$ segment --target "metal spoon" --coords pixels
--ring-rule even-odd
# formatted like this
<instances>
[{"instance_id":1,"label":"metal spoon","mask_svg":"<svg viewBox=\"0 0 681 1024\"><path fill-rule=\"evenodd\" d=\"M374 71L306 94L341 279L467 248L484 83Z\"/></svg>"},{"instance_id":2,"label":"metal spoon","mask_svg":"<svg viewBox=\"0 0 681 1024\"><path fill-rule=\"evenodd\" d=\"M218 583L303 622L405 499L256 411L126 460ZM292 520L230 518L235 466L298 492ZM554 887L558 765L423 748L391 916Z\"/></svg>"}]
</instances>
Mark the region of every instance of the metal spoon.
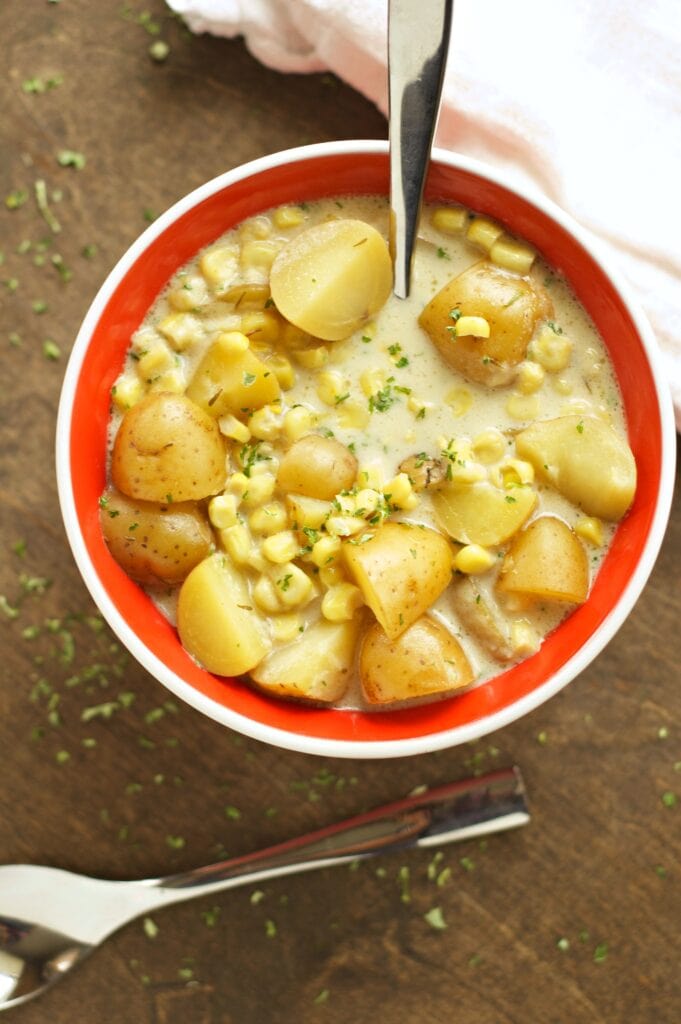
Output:
<instances>
[{"instance_id":1,"label":"metal spoon","mask_svg":"<svg viewBox=\"0 0 681 1024\"><path fill-rule=\"evenodd\" d=\"M390 177L390 245L394 271L394 294L401 299L409 296L412 260L425 180L439 108L451 27L453 0L390 0L388 27Z\"/></svg>"},{"instance_id":2,"label":"metal spoon","mask_svg":"<svg viewBox=\"0 0 681 1024\"><path fill-rule=\"evenodd\" d=\"M0 866L0 1010L18 1005L41 993L65 975L122 925L145 913L154 912L167 905L241 885L411 847L431 847L525 825L529 820L523 781L516 767L439 787L258 852L164 878L121 882L105 881L47 867L23 865Z\"/></svg>"}]
</instances>

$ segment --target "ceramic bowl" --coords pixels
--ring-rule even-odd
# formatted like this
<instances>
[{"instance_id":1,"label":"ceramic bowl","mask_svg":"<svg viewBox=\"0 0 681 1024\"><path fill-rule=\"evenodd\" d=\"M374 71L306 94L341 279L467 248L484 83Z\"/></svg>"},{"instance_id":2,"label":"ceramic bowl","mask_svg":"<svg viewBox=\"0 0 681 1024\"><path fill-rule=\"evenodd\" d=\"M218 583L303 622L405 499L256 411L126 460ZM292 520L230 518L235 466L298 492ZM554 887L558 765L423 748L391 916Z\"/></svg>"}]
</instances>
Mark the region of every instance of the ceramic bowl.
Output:
<instances>
[{"instance_id":1,"label":"ceramic bowl","mask_svg":"<svg viewBox=\"0 0 681 1024\"><path fill-rule=\"evenodd\" d=\"M101 612L125 646L154 677L178 697L233 730L282 747L321 755L378 758L416 754L470 741L507 724L537 707L579 674L605 646L629 614L644 585L659 550L671 503L675 442L671 403L652 331L619 275L610 267L592 238L547 199L510 185L503 175L461 155L435 150L425 199L456 202L503 222L511 232L529 241L569 282L604 338L621 386L631 445L638 463L638 488L633 506L620 525L588 599L549 636L534 656L460 696L407 710L376 713L314 708L273 699L239 682L213 676L194 662L181 647L175 630L112 559L99 532L98 499L105 485L110 389L120 371L131 336L172 274L200 250L244 219L278 205L342 194L388 194L387 143L347 141L321 144L273 154L219 176L186 196L155 221L123 256L104 283L84 319L66 371L59 411L57 438L57 468L60 500L67 534L82 576Z\"/></svg>"}]
</instances>

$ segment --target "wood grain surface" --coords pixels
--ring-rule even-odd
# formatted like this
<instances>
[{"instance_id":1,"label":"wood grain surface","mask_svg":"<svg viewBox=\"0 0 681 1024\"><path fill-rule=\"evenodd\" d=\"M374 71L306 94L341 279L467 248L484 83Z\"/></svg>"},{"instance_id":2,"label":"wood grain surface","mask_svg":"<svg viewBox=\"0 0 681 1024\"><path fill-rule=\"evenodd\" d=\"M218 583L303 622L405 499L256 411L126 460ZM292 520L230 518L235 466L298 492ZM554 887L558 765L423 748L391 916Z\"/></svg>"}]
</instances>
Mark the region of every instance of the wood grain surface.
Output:
<instances>
[{"instance_id":1,"label":"wood grain surface","mask_svg":"<svg viewBox=\"0 0 681 1024\"><path fill-rule=\"evenodd\" d=\"M679 675L681 513L677 499L661 557L639 605L604 654L563 693L518 723L471 746L394 762L352 762L296 755L243 739L177 703L122 651L91 605L63 535L54 478L53 437L62 372L79 323L104 276L152 216L198 184L237 164L278 149L322 139L386 136L386 123L373 107L329 75L283 76L259 66L240 42L191 37L159 0L124 5L116 0L3 0L0 57L0 251L0 419L0 638L0 862L40 862L110 878L154 876L266 845L400 796L420 784L438 784L495 766L520 763L529 787L533 816L530 827L479 843L446 848L437 864L426 851L293 877L167 910L155 916L156 936L133 922L44 998L7 1014L17 1024L376 1024L616 1024L677 1024L681 1019L681 689ZM35 182L42 180L62 231L53 233L36 206ZM147 48L160 39L171 47L164 63L152 60ZM59 165L59 152L83 154L85 167ZM423 915L439 906L446 929L433 929Z\"/></svg>"}]
</instances>

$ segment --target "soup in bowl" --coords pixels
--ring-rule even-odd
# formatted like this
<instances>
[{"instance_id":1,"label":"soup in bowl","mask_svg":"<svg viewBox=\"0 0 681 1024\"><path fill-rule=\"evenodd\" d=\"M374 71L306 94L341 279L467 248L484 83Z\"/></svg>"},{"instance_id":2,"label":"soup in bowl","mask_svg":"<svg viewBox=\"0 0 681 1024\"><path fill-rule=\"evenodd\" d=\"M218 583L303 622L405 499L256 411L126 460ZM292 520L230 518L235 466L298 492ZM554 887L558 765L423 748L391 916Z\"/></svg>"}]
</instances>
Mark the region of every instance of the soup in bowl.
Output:
<instances>
[{"instance_id":1,"label":"soup in bowl","mask_svg":"<svg viewBox=\"0 0 681 1024\"><path fill-rule=\"evenodd\" d=\"M673 466L673 422L649 327L592 242L548 201L513 190L491 171L461 157L437 151L431 166L409 301L393 297L387 244L388 148L382 143L333 143L275 155L217 178L181 201L150 227L114 269L86 317L67 370L58 426L58 476L66 529L83 576L106 619L140 662L173 692L217 720L256 738L308 752L373 757L404 755L467 741L499 727L541 703L583 669L621 625L651 570L668 514Z\"/></svg>"}]
</instances>

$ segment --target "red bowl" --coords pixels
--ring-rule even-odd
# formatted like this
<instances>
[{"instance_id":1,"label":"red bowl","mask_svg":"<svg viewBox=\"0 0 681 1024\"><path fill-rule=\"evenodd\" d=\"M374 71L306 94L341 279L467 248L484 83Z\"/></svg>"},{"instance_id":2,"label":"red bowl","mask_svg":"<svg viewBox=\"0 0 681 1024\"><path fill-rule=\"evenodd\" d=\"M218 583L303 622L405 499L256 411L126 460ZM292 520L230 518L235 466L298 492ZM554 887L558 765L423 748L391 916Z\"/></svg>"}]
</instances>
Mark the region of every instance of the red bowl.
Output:
<instances>
[{"instance_id":1,"label":"red bowl","mask_svg":"<svg viewBox=\"0 0 681 1024\"><path fill-rule=\"evenodd\" d=\"M620 278L607 264L595 241L547 199L510 186L499 173L457 154L435 150L426 187L426 200L456 202L497 219L533 245L567 279L605 341L621 387L630 441L639 470L635 503L619 527L586 603L576 610L545 640L537 654L458 697L410 709L379 713L313 708L272 699L236 681L214 676L197 665L182 648L176 632L138 585L130 580L109 554L99 527L98 500L106 481L106 441L111 387L121 370L132 335L171 276L200 250L241 221L277 205L337 195L389 193L387 143L350 141L316 145L274 154L217 177L178 202L145 231L111 272L88 311L71 355L61 395L57 433L57 471L62 514L76 561L95 601L117 635L147 670L180 698L232 729L286 748L319 754L354 757L392 757L438 749L479 737L527 713L563 687L597 655L626 618L647 580L660 546L671 503L676 439L671 403L652 331Z\"/></svg>"}]
</instances>

